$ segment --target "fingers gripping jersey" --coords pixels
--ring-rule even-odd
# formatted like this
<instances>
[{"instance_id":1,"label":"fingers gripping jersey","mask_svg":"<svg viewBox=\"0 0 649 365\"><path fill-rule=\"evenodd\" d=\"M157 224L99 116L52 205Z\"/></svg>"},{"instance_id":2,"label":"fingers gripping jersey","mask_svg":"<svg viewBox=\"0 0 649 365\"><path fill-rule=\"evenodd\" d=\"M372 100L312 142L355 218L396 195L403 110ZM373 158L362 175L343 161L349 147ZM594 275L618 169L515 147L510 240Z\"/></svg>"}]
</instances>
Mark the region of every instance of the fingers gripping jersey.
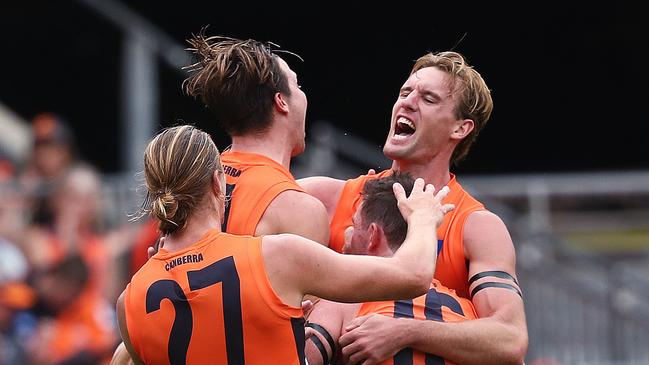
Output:
<instances>
[{"instance_id":1,"label":"fingers gripping jersey","mask_svg":"<svg viewBox=\"0 0 649 365\"><path fill-rule=\"evenodd\" d=\"M484 205L468 194L457 181L453 173L448 184L450 191L443 203L451 203L455 205L455 209L446 215L437 231L438 245L438 257L434 277L444 285L456 291L459 296L469 299L468 272L467 263L464 252L463 233L464 224L468 216L475 211L484 210ZM378 174L372 175L363 175L355 179L348 180L345 184L330 224L330 238L329 247L341 253L344 243L344 233L346 228L352 225L352 216L362 200L361 192L366 181L375 178L381 178L390 175L392 170L386 170Z\"/></svg>"},{"instance_id":2,"label":"fingers gripping jersey","mask_svg":"<svg viewBox=\"0 0 649 365\"><path fill-rule=\"evenodd\" d=\"M250 153L226 151L220 156L226 176L227 191L226 210L222 230L229 233L243 235L254 235L258 224L271 202L281 193L287 190L305 191L297 183L291 173L276 161L264 156Z\"/></svg>"},{"instance_id":3,"label":"fingers gripping jersey","mask_svg":"<svg viewBox=\"0 0 649 365\"><path fill-rule=\"evenodd\" d=\"M146 364L246 364L250 365L271 363L303 365L304 357L304 329L301 308L288 306L274 293L266 274L261 249L261 237L236 236L212 230L196 243L185 249L171 253L163 249L153 256L132 279L125 292L125 309L127 329L135 351Z\"/></svg>"},{"instance_id":4,"label":"fingers gripping jersey","mask_svg":"<svg viewBox=\"0 0 649 365\"><path fill-rule=\"evenodd\" d=\"M459 322L477 318L474 307L470 300L458 296L454 291L444 287L435 278L427 294L410 300L374 302L363 303L357 314L358 317L370 314L379 314L397 318L411 318L444 322ZM452 363L434 355L415 351L409 348L400 350L393 358L380 363L379 365L452 365Z\"/></svg>"}]
</instances>

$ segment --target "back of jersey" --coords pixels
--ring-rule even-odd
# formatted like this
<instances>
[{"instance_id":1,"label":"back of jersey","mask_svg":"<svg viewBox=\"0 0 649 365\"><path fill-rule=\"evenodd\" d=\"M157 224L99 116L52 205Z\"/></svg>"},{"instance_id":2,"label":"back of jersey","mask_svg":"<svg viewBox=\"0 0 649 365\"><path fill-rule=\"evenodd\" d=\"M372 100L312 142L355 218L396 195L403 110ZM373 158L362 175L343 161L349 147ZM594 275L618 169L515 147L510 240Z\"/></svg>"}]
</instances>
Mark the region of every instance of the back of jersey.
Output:
<instances>
[{"instance_id":1,"label":"back of jersey","mask_svg":"<svg viewBox=\"0 0 649 365\"><path fill-rule=\"evenodd\" d=\"M268 157L252 153L227 151L220 155L226 177L226 208L222 231L239 235L255 235L256 228L268 207L279 194L288 190L304 191L297 183L289 171L280 164Z\"/></svg>"},{"instance_id":2,"label":"back of jersey","mask_svg":"<svg viewBox=\"0 0 649 365\"><path fill-rule=\"evenodd\" d=\"M196 243L185 249L171 253L161 249L133 278L126 290L124 299L127 329L134 349L146 364L265 364L269 362L285 364L304 364L304 337L302 309L283 304L272 289L266 274L261 251L261 238L235 236L212 230Z\"/></svg>"}]
</instances>

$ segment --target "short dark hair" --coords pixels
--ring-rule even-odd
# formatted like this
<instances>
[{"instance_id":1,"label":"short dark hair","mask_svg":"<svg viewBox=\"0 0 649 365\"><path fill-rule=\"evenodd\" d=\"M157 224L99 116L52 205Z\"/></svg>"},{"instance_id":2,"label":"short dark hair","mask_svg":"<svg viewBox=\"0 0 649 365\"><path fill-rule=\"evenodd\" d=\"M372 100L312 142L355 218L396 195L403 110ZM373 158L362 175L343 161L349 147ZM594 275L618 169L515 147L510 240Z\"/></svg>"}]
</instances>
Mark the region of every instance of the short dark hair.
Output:
<instances>
[{"instance_id":1,"label":"short dark hair","mask_svg":"<svg viewBox=\"0 0 649 365\"><path fill-rule=\"evenodd\" d=\"M407 224L400 212L398 207L396 198L393 191L393 184L399 182L403 187L408 196L411 192L415 181L409 173L395 172L393 174L379 179L372 179L366 182L361 193L363 197L363 203L361 207L361 215L364 227L365 228L371 223L377 223L382 227L388 241L389 246L394 252L398 249L405 239L407 232Z\"/></svg>"},{"instance_id":2,"label":"short dark hair","mask_svg":"<svg viewBox=\"0 0 649 365\"><path fill-rule=\"evenodd\" d=\"M199 97L215 116L217 120L231 137L263 131L269 127L273 108L274 96L278 91L290 97L290 92L287 75L280 69L279 56L273 53L269 45L252 39L244 40L220 36L205 37L202 32L188 40L191 46L190 50L197 58L197 62L187 67L191 74L183 83L183 90L190 96Z\"/></svg>"}]
</instances>

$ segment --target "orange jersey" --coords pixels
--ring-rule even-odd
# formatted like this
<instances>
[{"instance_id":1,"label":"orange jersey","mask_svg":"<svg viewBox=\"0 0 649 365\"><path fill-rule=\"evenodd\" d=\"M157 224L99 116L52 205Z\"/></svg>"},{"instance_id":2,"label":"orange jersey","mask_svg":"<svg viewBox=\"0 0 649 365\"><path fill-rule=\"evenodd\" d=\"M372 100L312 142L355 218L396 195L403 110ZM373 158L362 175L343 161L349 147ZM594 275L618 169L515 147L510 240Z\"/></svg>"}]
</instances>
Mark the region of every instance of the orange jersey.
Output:
<instances>
[{"instance_id":1,"label":"orange jersey","mask_svg":"<svg viewBox=\"0 0 649 365\"><path fill-rule=\"evenodd\" d=\"M272 289L266 273L261 250L262 237L236 236L211 230L197 242L185 249L170 253L163 248L136 273L127 287L124 300L127 329L134 349L145 364L250 364L304 364L304 322L301 308L285 305Z\"/></svg>"},{"instance_id":2,"label":"orange jersey","mask_svg":"<svg viewBox=\"0 0 649 365\"><path fill-rule=\"evenodd\" d=\"M464 223L469 215L473 212L485 209L483 205L467 193L456 180L455 176L451 173L451 179L448 184L450 191L443 203L451 203L455 205L455 209L446 215L437 231L438 241L438 256L436 265L435 278L448 287L456 291L459 296L469 299L468 272L467 261L464 253L463 232ZM344 243L344 233L346 228L352 225L352 216L362 200L361 192L366 181L373 178L381 178L390 174L392 170L387 170L378 174L372 175L363 175L355 179L348 180L344 186L330 225L330 238L329 247L341 253Z\"/></svg>"},{"instance_id":3,"label":"orange jersey","mask_svg":"<svg viewBox=\"0 0 649 365\"><path fill-rule=\"evenodd\" d=\"M52 334L43 345L54 362L60 362L80 351L89 351L96 355L101 355L109 350L114 344L116 338L111 317L112 306L105 299L103 293L107 284L107 264L108 250L101 238L92 234L83 235L80 240L76 249L67 245L55 235L48 233L42 249L47 252L47 265L52 266L57 264L76 251L81 257L89 271L88 280L82 291L73 302L55 317L50 329Z\"/></svg>"},{"instance_id":4,"label":"orange jersey","mask_svg":"<svg viewBox=\"0 0 649 365\"><path fill-rule=\"evenodd\" d=\"M397 318L411 318L444 322L459 322L477 318L474 307L470 300L458 296L454 291L444 287L435 278L427 294L410 300L374 302L363 303L357 314L358 317L370 314L379 314ZM380 365L450 365L453 364L437 356L420 352L406 347L400 351L392 358L380 363Z\"/></svg>"},{"instance_id":5,"label":"orange jersey","mask_svg":"<svg viewBox=\"0 0 649 365\"><path fill-rule=\"evenodd\" d=\"M241 235L254 235L258 224L269 205L281 193L288 190L304 191L297 183L291 173L279 163L265 156L251 153L227 151L220 155L226 177L227 190L226 194L229 198L226 202L226 210L222 230L229 233Z\"/></svg>"},{"instance_id":6,"label":"orange jersey","mask_svg":"<svg viewBox=\"0 0 649 365\"><path fill-rule=\"evenodd\" d=\"M88 351L97 356L104 356L109 354L117 339L113 319L113 306L105 300L94 293L83 292L76 300L57 315L50 325L48 340L41 344L46 350L53 363L59 363L83 351Z\"/></svg>"},{"instance_id":7,"label":"orange jersey","mask_svg":"<svg viewBox=\"0 0 649 365\"><path fill-rule=\"evenodd\" d=\"M45 267L50 267L55 265L62 261L68 256L76 253L80 255L90 271L89 278L89 282L87 285L87 290L94 290L99 293L105 288L106 274L108 267L106 258L109 254L108 249L101 237L93 234L86 234L80 235L75 247L67 243L62 239L53 233L47 231L43 231L42 236L43 241L39 248L43 257L41 265Z\"/></svg>"}]
</instances>

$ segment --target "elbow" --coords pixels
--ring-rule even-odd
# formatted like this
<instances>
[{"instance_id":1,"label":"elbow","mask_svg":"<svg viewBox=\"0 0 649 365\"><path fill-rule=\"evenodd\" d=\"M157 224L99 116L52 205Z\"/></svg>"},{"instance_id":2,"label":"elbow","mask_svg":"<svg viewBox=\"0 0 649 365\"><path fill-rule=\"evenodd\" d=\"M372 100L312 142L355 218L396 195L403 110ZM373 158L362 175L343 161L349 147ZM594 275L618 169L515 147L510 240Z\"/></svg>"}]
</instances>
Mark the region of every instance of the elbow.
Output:
<instances>
[{"instance_id":1,"label":"elbow","mask_svg":"<svg viewBox=\"0 0 649 365\"><path fill-rule=\"evenodd\" d=\"M519 343L514 350L514 353L517 364L524 364L528 348L528 337L526 332L523 337L518 341Z\"/></svg>"},{"instance_id":2,"label":"elbow","mask_svg":"<svg viewBox=\"0 0 649 365\"><path fill-rule=\"evenodd\" d=\"M477 364L520 365L524 365L528 347L528 337L527 330L510 324L506 324L499 329L500 335L498 341L492 343L492 346L489 351L491 355L486 362L484 357L475 363Z\"/></svg>"},{"instance_id":3,"label":"elbow","mask_svg":"<svg viewBox=\"0 0 649 365\"><path fill-rule=\"evenodd\" d=\"M391 268L393 273L391 276L392 280L400 289L400 298L414 298L426 294L430 288L433 278L435 265L429 261L419 260L407 260L395 255L388 260L394 260Z\"/></svg>"},{"instance_id":4,"label":"elbow","mask_svg":"<svg viewBox=\"0 0 649 365\"><path fill-rule=\"evenodd\" d=\"M503 360L506 360L505 364L519 365L523 365L525 362L525 358L527 353L528 347L528 337L526 332L524 333L518 333L516 337L511 340L509 346L504 347L503 349L505 353L503 355Z\"/></svg>"},{"instance_id":5,"label":"elbow","mask_svg":"<svg viewBox=\"0 0 649 365\"><path fill-rule=\"evenodd\" d=\"M430 260L432 261L426 263L417 273L416 278L421 294L417 295L422 295L428 292L431 286L434 276L435 270L435 260Z\"/></svg>"},{"instance_id":6,"label":"elbow","mask_svg":"<svg viewBox=\"0 0 649 365\"><path fill-rule=\"evenodd\" d=\"M430 288L433 278L433 270L418 270L411 273L410 285L408 285L408 297L412 298L426 294Z\"/></svg>"}]
</instances>

